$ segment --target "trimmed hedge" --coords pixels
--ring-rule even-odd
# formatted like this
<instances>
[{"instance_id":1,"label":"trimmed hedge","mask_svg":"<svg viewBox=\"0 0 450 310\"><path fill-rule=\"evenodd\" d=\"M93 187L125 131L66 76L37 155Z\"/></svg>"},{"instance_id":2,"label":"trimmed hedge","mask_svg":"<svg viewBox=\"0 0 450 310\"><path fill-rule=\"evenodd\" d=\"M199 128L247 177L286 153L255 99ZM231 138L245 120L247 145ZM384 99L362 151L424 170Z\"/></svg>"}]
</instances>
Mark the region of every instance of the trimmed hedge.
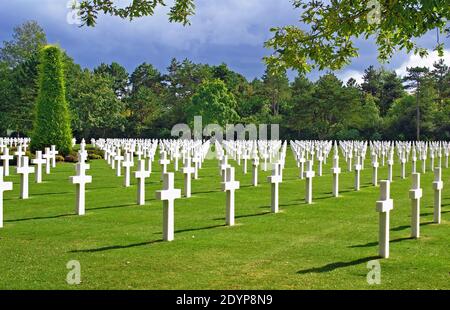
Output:
<instances>
[{"instance_id":1,"label":"trimmed hedge","mask_svg":"<svg viewBox=\"0 0 450 310\"><path fill-rule=\"evenodd\" d=\"M70 126L70 120L68 108L65 95L65 84L63 70L62 54L61 49L55 46L49 45L41 49L40 53L39 76L38 84L39 88L36 106L36 117L32 134L31 147L32 151L41 150L54 144L61 155L65 155L69 154L72 148L71 144L72 134Z\"/></svg>"}]
</instances>

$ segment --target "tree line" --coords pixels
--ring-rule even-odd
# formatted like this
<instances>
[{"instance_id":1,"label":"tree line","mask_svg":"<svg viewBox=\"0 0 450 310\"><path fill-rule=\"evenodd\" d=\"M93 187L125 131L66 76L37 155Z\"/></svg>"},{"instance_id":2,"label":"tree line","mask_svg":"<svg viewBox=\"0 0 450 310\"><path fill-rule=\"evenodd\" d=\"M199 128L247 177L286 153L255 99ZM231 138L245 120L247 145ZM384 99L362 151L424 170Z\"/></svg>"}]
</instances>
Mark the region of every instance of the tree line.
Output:
<instances>
[{"instance_id":1,"label":"tree line","mask_svg":"<svg viewBox=\"0 0 450 310\"><path fill-rule=\"evenodd\" d=\"M324 73L317 81L312 81L300 73L293 81L289 81L286 73L268 68L263 76L250 81L224 64L219 65L197 64L187 59L181 60L173 59L165 72L160 72L150 63L143 63L130 73L119 63L101 64L93 69L83 68L64 52L63 59L66 99L69 105L72 132L76 138L107 137L170 137L171 128L176 124L183 123L192 124L194 115L203 115L203 124L215 123L223 126L228 123L257 124L280 123L280 134L282 139L400 139L450 139L450 70L443 60L436 62L432 68L418 67L408 68L408 74L402 78L393 71L371 66L364 71L363 81L360 86L353 78L341 82L333 72ZM12 40L3 42L0 48L0 135L5 135L7 130L13 131L13 135L29 135L33 127L38 85L39 50L47 44L45 32L35 21L29 21L15 28Z\"/></svg>"}]
</instances>

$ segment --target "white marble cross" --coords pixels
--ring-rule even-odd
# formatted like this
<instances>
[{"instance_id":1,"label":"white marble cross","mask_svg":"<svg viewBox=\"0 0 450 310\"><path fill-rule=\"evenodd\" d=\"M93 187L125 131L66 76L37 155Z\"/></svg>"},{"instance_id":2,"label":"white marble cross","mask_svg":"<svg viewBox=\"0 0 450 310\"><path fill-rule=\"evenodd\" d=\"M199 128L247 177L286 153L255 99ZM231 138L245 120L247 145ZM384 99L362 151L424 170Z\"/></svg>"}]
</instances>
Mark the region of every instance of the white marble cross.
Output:
<instances>
[{"instance_id":1,"label":"white marble cross","mask_svg":"<svg viewBox=\"0 0 450 310\"><path fill-rule=\"evenodd\" d=\"M29 174L31 174L35 172L35 168L29 166L29 159L26 155L21 157L22 161L21 166L16 169L17 170L17 174L21 174L20 180L21 178L20 198L23 199L28 199L29 197Z\"/></svg>"},{"instance_id":2,"label":"white marble cross","mask_svg":"<svg viewBox=\"0 0 450 310\"><path fill-rule=\"evenodd\" d=\"M4 182L3 177L4 174L3 167L0 167L0 228L4 227L3 226L3 195L5 191L11 191L13 188L13 183L11 182Z\"/></svg>"},{"instance_id":3,"label":"white marble cross","mask_svg":"<svg viewBox=\"0 0 450 310\"><path fill-rule=\"evenodd\" d=\"M138 181L137 192L137 204L140 205L144 205L145 203L145 179L150 177L150 172L145 169L145 160L140 159L142 160L139 160L138 169L135 173L135 177Z\"/></svg>"},{"instance_id":4,"label":"white marble cross","mask_svg":"<svg viewBox=\"0 0 450 310\"><path fill-rule=\"evenodd\" d=\"M76 208L75 212L79 215L85 215L85 187L87 183L92 183L92 176L86 175L86 169L89 169L89 165L82 162L76 163L76 176L71 176L70 179L72 184L76 184Z\"/></svg>"},{"instance_id":5,"label":"white marble cross","mask_svg":"<svg viewBox=\"0 0 450 310\"><path fill-rule=\"evenodd\" d=\"M51 162L52 168L56 168L56 155L60 154L58 153L60 152L56 151L56 147L55 145L51 145L50 156L51 154Z\"/></svg>"},{"instance_id":6,"label":"white marble cross","mask_svg":"<svg viewBox=\"0 0 450 310\"><path fill-rule=\"evenodd\" d=\"M406 155L404 151L401 154L401 160L400 158L401 166L401 178L404 179L406 178L406 157L405 157Z\"/></svg>"},{"instance_id":7,"label":"white marble cross","mask_svg":"<svg viewBox=\"0 0 450 310\"><path fill-rule=\"evenodd\" d=\"M442 175L442 169L438 167L434 169L434 180L433 184L434 196L434 223L440 224L441 222L441 215L442 193L443 186Z\"/></svg>"},{"instance_id":8,"label":"white marble cross","mask_svg":"<svg viewBox=\"0 0 450 310\"><path fill-rule=\"evenodd\" d=\"M51 162L51 153L50 148L46 147L45 149L45 153L43 155L44 160L45 158L46 173L47 175L50 174Z\"/></svg>"},{"instance_id":9,"label":"white marble cross","mask_svg":"<svg viewBox=\"0 0 450 310\"><path fill-rule=\"evenodd\" d=\"M35 182L38 183L42 183L42 165L46 163L46 161L42 156L42 151L36 151L36 158L32 160L32 164L36 165Z\"/></svg>"},{"instance_id":10,"label":"white marble cross","mask_svg":"<svg viewBox=\"0 0 450 310\"><path fill-rule=\"evenodd\" d=\"M122 161L124 160L124 156L121 155L121 150L118 146L115 157L114 158L114 162L117 161L116 166L116 176L119 177L121 176L122 168Z\"/></svg>"},{"instance_id":11,"label":"white marble cross","mask_svg":"<svg viewBox=\"0 0 450 310\"><path fill-rule=\"evenodd\" d=\"M315 171L313 169L313 165L311 160L308 160L307 163L307 169L304 174L305 178L306 178L305 187L305 201L307 204L311 204L312 202L312 180L315 175Z\"/></svg>"},{"instance_id":12,"label":"white marble cross","mask_svg":"<svg viewBox=\"0 0 450 310\"><path fill-rule=\"evenodd\" d=\"M257 186L258 184L258 173L259 159L257 156L253 158L252 163L252 186Z\"/></svg>"},{"instance_id":13,"label":"white marble cross","mask_svg":"<svg viewBox=\"0 0 450 310\"><path fill-rule=\"evenodd\" d=\"M242 155L243 163L243 173L246 174L247 174L247 162L250 157L247 153L247 152L244 151L244 154Z\"/></svg>"},{"instance_id":14,"label":"white marble cross","mask_svg":"<svg viewBox=\"0 0 450 310\"><path fill-rule=\"evenodd\" d=\"M226 155L225 154L222 158L221 164L220 165L222 178L222 182L225 182L227 178L226 173L227 175L227 169L231 166L228 163L228 156Z\"/></svg>"},{"instance_id":15,"label":"white marble cross","mask_svg":"<svg viewBox=\"0 0 450 310\"><path fill-rule=\"evenodd\" d=\"M194 179L198 179L199 164L201 160L202 159L198 156L194 156L194 159L193 157L192 161L194 164Z\"/></svg>"},{"instance_id":16,"label":"white marble cross","mask_svg":"<svg viewBox=\"0 0 450 310\"><path fill-rule=\"evenodd\" d=\"M226 225L231 226L235 225L235 190L240 188L240 182L235 180L235 168L233 167L226 168L226 173L224 173L226 176L226 181L222 183L222 191L226 191Z\"/></svg>"},{"instance_id":17,"label":"white marble cross","mask_svg":"<svg viewBox=\"0 0 450 310\"><path fill-rule=\"evenodd\" d=\"M360 175L362 168L361 161L361 157L359 156L357 156L354 168L355 172L354 187L355 191L359 191L360 189Z\"/></svg>"},{"instance_id":18,"label":"white marble cross","mask_svg":"<svg viewBox=\"0 0 450 310\"><path fill-rule=\"evenodd\" d=\"M375 154L373 154L372 159L372 168L373 166L372 175L372 185L374 186L378 186L378 169L379 165L378 160L378 156Z\"/></svg>"},{"instance_id":19,"label":"white marble cross","mask_svg":"<svg viewBox=\"0 0 450 310\"><path fill-rule=\"evenodd\" d=\"M391 182L393 181L393 166L394 162L393 157L393 149L390 150L392 150L389 155L389 157L387 161L388 167L388 181Z\"/></svg>"},{"instance_id":20,"label":"white marble cross","mask_svg":"<svg viewBox=\"0 0 450 310\"><path fill-rule=\"evenodd\" d=\"M167 167L170 163L170 161L171 160L167 159L167 153L164 151L161 152L161 157L159 161L160 167L161 165L161 179L163 179L165 174L167 173Z\"/></svg>"},{"instance_id":21,"label":"white marble cross","mask_svg":"<svg viewBox=\"0 0 450 310\"><path fill-rule=\"evenodd\" d=\"M383 258L389 258L389 235L390 227L389 223L390 219L390 212L393 208L393 201L390 197L390 183L387 179L380 182L380 199L376 203L376 211L379 212L379 255Z\"/></svg>"},{"instance_id":22,"label":"white marble cross","mask_svg":"<svg viewBox=\"0 0 450 310\"><path fill-rule=\"evenodd\" d=\"M267 177L268 182L271 183L271 211L274 213L278 213L279 209L279 185L282 181L282 176L280 175L281 165L280 163L274 163L273 166L272 171L272 175Z\"/></svg>"},{"instance_id":23,"label":"white marble cross","mask_svg":"<svg viewBox=\"0 0 450 310\"><path fill-rule=\"evenodd\" d=\"M9 176L9 161L13 159L14 158L13 156L9 154L9 150L6 146L3 151L3 155L1 156L0 157L1 160L3 160L3 165L4 169L3 174L5 176Z\"/></svg>"},{"instance_id":24,"label":"white marble cross","mask_svg":"<svg viewBox=\"0 0 450 310\"><path fill-rule=\"evenodd\" d=\"M304 168L306 160L304 154L303 150L300 155L299 162L300 173L299 174L300 179L304 179Z\"/></svg>"},{"instance_id":25,"label":"white marble cross","mask_svg":"<svg viewBox=\"0 0 450 310\"><path fill-rule=\"evenodd\" d=\"M191 159L188 155L185 159L184 166L182 170L184 175L184 194L186 198L191 197L191 176L195 171L195 170L191 165Z\"/></svg>"},{"instance_id":26,"label":"white marble cross","mask_svg":"<svg viewBox=\"0 0 450 310\"><path fill-rule=\"evenodd\" d=\"M420 188L420 173L412 173L412 186L409 192L409 196L411 200L411 230L412 228L411 236L414 238L420 238L420 202L422 195L422 188Z\"/></svg>"},{"instance_id":27,"label":"white marble cross","mask_svg":"<svg viewBox=\"0 0 450 310\"><path fill-rule=\"evenodd\" d=\"M131 160L132 154L130 153L126 153L125 155L125 159L122 163L122 165L125 169L124 176L124 187L130 187L130 179L131 167L133 167L133 161Z\"/></svg>"},{"instance_id":28,"label":"white marble cross","mask_svg":"<svg viewBox=\"0 0 450 310\"><path fill-rule=\"evenodd\" d=\"M156 191L156 199L163 201L163 241L170 241L174 240L174 200L181 197L181 190L174 188L174 173L165 173L163 177L163 190Z\"/></svg>"},{"instance_id":29,"label":"white marble cross","mask_svg":"<svg viewBox=\"0 0 450 310\"><path fill-rule=\"evenodd\" d=\"M23 150L22 145L19 145L16 152L13 154L17 156L17 167L20 168L22 163L22 158L25 154L25 152L23 152Z\"/></svg>"},{"instance_id":30,"label":"white marble cross","mask_svg":"<svg viewBox=\"0 0 450 310\"><path fill-rule=\"evenodd\" d=\"M417 158L416 153L416 149L414 145L413 144L412 151L412 155L411 159L412 163L411 165L412 169L412 173L416 173L417 170L416 166Z\"/></svg>"},{"instance_id":31,"label":"white marble cross","mask_svg":"<svg viewBox=\"0 0 450 310\"><path fill-rule=\"evenodd\" d=\"M174 161L174 171L178 172L179 168L179 164L180 154L177 148L175 151L175 154L173 155Z\"/></svg>"},{"instance_id":32,"label":"white marble cross","mask_svg":"<svg viewBox=\"0 0 450 310\"><path fill-rule=\"evenodd\" d=\"M318 176L322 176L322 167L324 159L324 158L321 153L320 151L318 158L317 157L319 165L318 166Z\"/></svg>"},{"instance_id":33,"label":"white marble cross","mask_svg":"<svg viewBox=\"0 0 450 310\"><path fill-rule=\"evenodd\" d=\"M339 166L339 157L337 153L336 152L333 158L333 166L332 170L333 178L333 188L332 193L333 197L338 197L339 195L339 174L341 173L341 169Z\"/></svg>"}]
</instances>

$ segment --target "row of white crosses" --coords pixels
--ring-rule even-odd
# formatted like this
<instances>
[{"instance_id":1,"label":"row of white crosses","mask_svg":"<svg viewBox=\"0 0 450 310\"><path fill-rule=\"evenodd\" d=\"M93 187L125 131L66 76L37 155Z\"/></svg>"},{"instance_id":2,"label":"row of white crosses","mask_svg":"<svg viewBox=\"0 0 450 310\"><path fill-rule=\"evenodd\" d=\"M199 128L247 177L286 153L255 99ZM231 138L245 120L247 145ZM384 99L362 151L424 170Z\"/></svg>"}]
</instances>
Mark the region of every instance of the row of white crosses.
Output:
<instances>
[{"instance_id":1,"label":"row of white crosses","mask_svg":"<svg viewBox=\"0 0 450 310\"><path fill-rule=\"evenodd\" d=\"M389 220L389 216L390 212L393 208L393 200L390 196L390 186L391 182L387 180L380 181L380 198L376 203L376 211L380 213L379 224L379 255L384 258L389 258L389 233L390 229ZM409 196L411 200L411 237L416 238L420 238L420 200L423 195L423 191L420 184L420 173L412 173L412 186L409 192ZM443 189L442 173L441 167L434 167L434 174L433 188L434 194L434 223L439 224L441 223L442 189Z\"/></svg>"},{"instance_id":2,"label":"row of white crosses","mask_svg":"<svg viewBox=\"0 0 450 310\"><path fill-rule=\"evenodd\" d=\"M35 183L42 183L42 165L46 164L46 171L49 175L51 166L56 168L56 156L58 153L53 145L49 148L45 148L45 153L43 156L41 151L36 151L36 158L31 161L36 167L30 166L30 161L28 156L25 156L30 139L16 139L2 138L0 141L0 147L2 154L0 157L4 165L0 168L0 228L3 227L3 192L13 188L13 183L4 181L4 177L8 177L10 174L10 168L9 161L15 158L9 152L9 147L16 147L17 151L13 154L17 157L16 173L20 176L20 191L19 198L25 200L29 198L29 175L35 173Z\"/></svg>"}]
</instances>

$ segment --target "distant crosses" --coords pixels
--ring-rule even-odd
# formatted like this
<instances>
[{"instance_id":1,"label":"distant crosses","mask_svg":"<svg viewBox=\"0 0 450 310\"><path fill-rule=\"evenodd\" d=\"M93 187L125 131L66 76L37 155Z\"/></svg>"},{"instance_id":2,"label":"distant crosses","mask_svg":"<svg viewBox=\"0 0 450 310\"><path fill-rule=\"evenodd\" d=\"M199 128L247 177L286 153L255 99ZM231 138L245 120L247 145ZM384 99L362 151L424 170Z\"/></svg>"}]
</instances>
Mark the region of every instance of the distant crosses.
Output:
<instances>
[{"instance_id":1,"label":"distant crosses","mask_svg":"<svg viewBox=\"0 0 450 310\"><path fill-rule=\"evenodd\" d=\"M22 158L25 154L25 152L23 152L23 149L21 145L19 145L16 152L13 154L17 156L17 168L20 168L22 163Z\"/></svg>"},{"instance_id":2,"label":"distant crosses","mask_svg":"<svg viewBox=\"0 0 450 310\"><path fill-rule=\"evenodd\" d=\"M339 195L339 174L341 173L341 169L339 166L339 156L337 150L337 148L335 148L335 152L333 158L333 166L332 170L333 178L333 188L332 193L333 197L338 197Z\"/></svg>"},{"instance_id":3,"label":"distant crosses","mask_svg":"<svg viewBox=\"0 0 450 310\"><path fill-rule=\"evenodd\" d=\"M360 189L360 174L362 169L361 160L361 156L358 155L356 158L355 164L354 168L355 172L354 187L355 191L359 191Z\"/></svg>"},{"instance_id":4,"label":"distant crosses","mask_svg":"<svg viewBox=\"0 0 450 310\"><path fill-rule=\"evenodd\" d=\"M437 167L438 168L434 168L434 180L433 184L434 194L434 223L440 224L441 222L441 211L442 193L443 185L442 176L442 172L441 168Z\"/></svg>"},{"instance_id":5,"label":"distant crosses","mask_svg":"<svg viewBox=\"0 0 450 310\"><path fill-rule=\"evenodd\" d=\"M376 202L376 211L379 212L379 255L383 258L389 258L389 230L390 212L393 208L393 201L390 197L390 181L384 180L380 182L380 200Z\"/></svg>"},{"instance_id":6,"label":"distant crosses","mask_svg":"<svg viewBox=\"0 0 450 310\"><path fill-rule=\"evenodd\" d=\"M119 177L121 176L122 168L122 161L124 160L124 156L121 155L121 151L120 147L118 147L116 153L115 157L114 158L114 162L116 162L116 176Z\"/></svg>"},{"instance_id":7,"label":"distant crosses","mask_svg":"<svg viewBox=\"0 0 450 310\"><path fill-rule=\"evenodd\" d=\"M259 158L258 156L254 156L252 160L252 186L258 186L258 174Z\"/></svg>"},{"instance_id":8,"label":"distant crosses","mask_svg":"<svg viewBox=\"0 0 450 310\"><path fill-rule=\"evenodd\" d=\"M375 154L373 154L372 159L372 185L374 186L378 186L378 166L379 168L378 156Z\"/></svg>"},{"instance_id":9,"label":"distant crosses","mask_svg":"<svg viewBox=\"0 0 450 310\"><path fill-rule=\"evenodd\" d=\"M9 150L6 146L3 151L3 155L0 156L0 159L3 160L3 169L4 167L3 174L5 176L9 176L9 161L13 159L14 158L13 156L9 154Z\"/></svg>"},{"instance_id":10,"label":"distant crosses","mask_svg":"<svg viewBox=\"0 0 450 310\"><path fill-rule=\"evenodd\" d=\"M132 154L127 152L125 155L125 159L122 164L122 165L125 169L124 176L124 187L130 187L130 179L131 167L133 167Z\"/></svg>"},{"instance_id":11,"label":"distant crosses","mask_svg":"<svg viewBox=\"0 0 450 310\"><path fill-rule=\"evenodd\" d=\"M46 147L45 149L45 153L43 154L43 158L45 161L45 166L46 170L45 171L48 176L50 174L51 162L52 154L51 156L51 151L49 147Z\"/></svg>"},{"instance_id":12,"label":"distant crosses","mask_svg":"<svg viewBox=\"0 0 450 310\"><path fill-rule=\"evenodd\" d=\"M156 199L163 201L163 241L170 241L174 240L174 200L181 197L181 189L174 189L174 173L165 173L163 176L163 190L157 191L156 194Z\"/></svg>"},{"instance_id":13,"label":"distant crosses","mask_svg":"<svg viewBox=\"0 0 450 310\"><path fill-rule=\"evenodd\" d=\"M280 173L281 169L281 164L279 163L274 163L273 166L272 171L272 175L267 177L268 182L271 183L271 211L274 213L278 213L279 209L279 185L282 181L282 177Z\"/></svg>"},{"instance_id":14,"label":"distant crosses","mask_svg":"<svg viewBox=\"0 0 450 310\"><path fill-rule=\"evenodd\" d=\"M86 175L86 171L90 168L88 164L84 163L84 161L79 161L76 165L76 175L70 177L71 182L76 185L76 209L75 211L77 215L85 215L85 187L87 183L92 183L92 176Z\"/></svg>"},{"instance_id":15,"label":"distant crosses","mask_svg":"<svg viewBox=\"0 0 450 310\"><path fill-rule=\"evenodd\" d=\"M4 177L4 167L0 167L0 228L4 227L3 226L3 195L5 191L11 191L13 188L13 183L11 182L4 182L3 175Z\"/></svg>"},{"instance_id":16,"label":"distant crosses","mask_svg":"<svg viewBox=\"0 0 450 310\"><path fill-rule=\"evenodd\" d=\"M55 145L51 145L50 154L51 158L51 162L52 168L56 168L56 155L60 154L58 153L60 152L56 151L56 147Z\"/></svg>"},{"instance_id":17,"label":"distant crosses","mask_svg":"<svg viewBox=\"0 0 450 310\"><path fill-rule=\"evenodd\" d=\"M20 198L23 199L28 199L29 197L29 174L30 174L34 173L35 169L34 167L30 167L29 164L29 158L26 156L22 156L21 159L21 166L17 168L17 174L21 174L20 180L21 184L20 191Z\"/></svg>"},{"instance_id":18,"label":"distant crosses","mask_svg":"<svg viewBox=\"0 0 450 310\"><path fill-rule=\"evenodd\" d=\"M409 196L411 200L411 230L412 228L411 236L414 238L420 238L420 200L422 196L422 190L420 187L420 173L412 173L412 186L409 192Z\"/></svg>"},{"instance_id":19,"label":"distant crosses","mask_svg":"<svg viewBox=\"0 0 450 310\"><path fill-rule=\"evenodd\" d=\"M191 197L191 176L194 172L194 169L191 165L191 159L188 155L185 159L184 164L184 166L182 170L184 175L184 194L187 198Z\"/></svg>"},{"instance_id":20,"label":"distant crosses","mask_svg":"<svg viewBox=\"0 0 450 310\"><path fill-rule=\"evenodd\" d=\"M226 178L225 182L222 182L222 191L226 191L226 225L231 226L235 225L235 190L240 188L240 182L235 180L235 167L226 167Z\"/></svg>"},{"instance_id":21,"label":"distant crosses","mask_svg":"<svg viewBox=\"0 0 450 310\"><path fill-rule=\"evenodd\" d=\"M140 205L144 205L145 203L145 179L150 177L150 172L145 169L145 160L141 159L138 163L138 169L135 173L135 178L138 180L137 185L137 204Z\"/></svg>"},{"instance_id":22,"label":"distant crosses","mask_svg":"<svg viewBox=\"0 0 450 310\"><path fill-rule=\"evenodd\" d=\"M38 183L42 183L42 165L46 163L46 161L42 156L42 151L36 151L36 154L35 159L32 160L32 164L36 165L35 182Z\"/></svg>"},{"instance_id":23,"label":"distant crosses","mask_svg":"<svg viewBox=\"0 0 450 310\"><path fill-rule=\"evenodd\" d=\"M312 180L315 175L315 170L314 172L312 162L313 161L309 160L307 162L307 169L304 174L306 179L305 186L305 201L307 204L311 204L312 202Z\"/></svg>"},{"instance_id":24,"label":"distant crosses","mask_svg":"<svg viewBox=\"0 0 450 310\"><path fill-rule=\"evenodd\" d=\"M159 161L159 163L161 167L161 179L164 179L164 176L167 172L167 167L170 163L170 161L171 160L167 159L167 153L164 151L161 152L161 157Z\"/></svg>"}]
</instances>

